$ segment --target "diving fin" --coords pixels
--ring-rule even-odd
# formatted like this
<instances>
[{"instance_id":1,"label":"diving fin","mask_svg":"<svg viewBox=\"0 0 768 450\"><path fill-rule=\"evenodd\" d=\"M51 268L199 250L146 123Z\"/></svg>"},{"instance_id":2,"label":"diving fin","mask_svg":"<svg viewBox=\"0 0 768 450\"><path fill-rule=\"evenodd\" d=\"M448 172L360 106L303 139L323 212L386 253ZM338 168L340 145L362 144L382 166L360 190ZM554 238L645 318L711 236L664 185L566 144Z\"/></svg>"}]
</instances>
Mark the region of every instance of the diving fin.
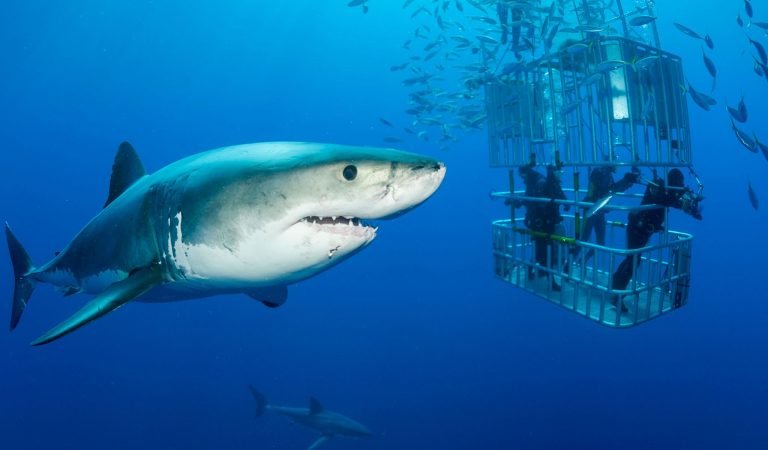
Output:
<instances>
[{"instance_id":1,"label":"diving fin","mask_svg":"<svg viewBox=\"0 0 768 450\"><path fill-rule=\"evenodd\" d=\"M262 303L269 308L276 308L281 306L286 302L288 294L287 287L284 285L280 285L276 286L271 286L249 290L246 295Z\"/></svg>"},{"instance_id":2,"label":"diving fin","mask_svg":"<svg viewBox=\"0 0 768 450\"><path fill-rule=\"evenodd\" d=\"M323 434L315 441L309 446L307 450L313 450L317 448L328 441L334 436L330 434Z\"/></svg>"},{"instance_id":3,"label":"diving fin","mask_svg":"<svg viewBox=\"0 0 768 450\"><path fill-rule=\"evenodd\" d=\"M59 324L42 336L30 344L34 346L45 344L55 340L105 315L146 292L163 282L161 266L154 264L150 266L136 271L127 278L113 284L98 295L72 316Z\"/></svg>"},{"instance_id":4,"label":"diving fin","mask_svg":"<svg viewBox=\"0 0 768 450\"><path fill-rule=\"evenodd\" d=\"M35 281L27 277L34 269L31 260L26 251L12 232L7 222L5 225L5 232L13 269L15 286L14 291L10 327L11 330L15 329L33 292L35 285Z\"/></svg>"}]
</instances>

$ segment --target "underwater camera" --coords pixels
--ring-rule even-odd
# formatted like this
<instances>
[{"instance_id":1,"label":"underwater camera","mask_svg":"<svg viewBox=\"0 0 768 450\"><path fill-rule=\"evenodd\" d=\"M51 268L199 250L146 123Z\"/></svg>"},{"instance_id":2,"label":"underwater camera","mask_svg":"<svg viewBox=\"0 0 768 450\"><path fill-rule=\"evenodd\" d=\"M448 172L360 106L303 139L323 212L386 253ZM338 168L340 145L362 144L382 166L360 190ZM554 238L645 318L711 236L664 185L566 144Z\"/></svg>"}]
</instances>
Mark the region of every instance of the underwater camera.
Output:
<instances>
[{"instance_id":1,"label":"underwater camera","mask_svg":"<svg viewBox=\"0 0 768 450\"><path fill-rule=\"evenodd\" d=\"M690 215L698 220L702 220L702 209L699 203L705 198L701 195L695 193L691 190L687 188L681 198L681 208L685 213Z\"/></svg>"}]
</instances>

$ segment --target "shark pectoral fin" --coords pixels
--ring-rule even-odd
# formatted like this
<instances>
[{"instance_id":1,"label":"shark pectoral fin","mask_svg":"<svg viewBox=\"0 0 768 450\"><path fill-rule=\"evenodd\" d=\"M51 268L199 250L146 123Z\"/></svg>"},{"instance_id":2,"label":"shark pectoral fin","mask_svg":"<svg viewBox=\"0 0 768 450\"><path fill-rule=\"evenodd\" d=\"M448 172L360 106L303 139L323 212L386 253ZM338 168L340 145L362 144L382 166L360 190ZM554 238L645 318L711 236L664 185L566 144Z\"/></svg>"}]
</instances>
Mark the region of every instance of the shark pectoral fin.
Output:
<instances>
[{"instance_id":1,"label":"shark pectoral fin","mask_svg":"<svg viewBox=\"0 0 768 450\"><path fill-rule=\"evenodd\" d=\"M287 287L284 285L278 285L250 290L247 294L250 297L262 303L269 308L276 308L281 306L286 302L288 294Z\"/></svg>"},{"instance_id":2,"label":"shark pectoral fin","mask_svg":"<svg viewBox=\"0 0 768 450\"><path fill-rule=\"evenodd\" d=\"M333 436L332 434L323 434L315 441L309 446L307 450L313 450L317 448L323 444L329 441Z\"/></svg>"},{"instance_id":3,"label":"shark pectoral fin","mask_svg":"<svg viewBox=\"0 0 768 450\"><path fill-rule=\"evenodd\" d=\"M55 340L79 328L88 323L105 315L146 292L163 282L163 275L159 265L153 265L136 271L126 279L113 284L73 315L59 324L42 336L30 344L34 346L45 344Z\"/></svg>"}]
</instances>

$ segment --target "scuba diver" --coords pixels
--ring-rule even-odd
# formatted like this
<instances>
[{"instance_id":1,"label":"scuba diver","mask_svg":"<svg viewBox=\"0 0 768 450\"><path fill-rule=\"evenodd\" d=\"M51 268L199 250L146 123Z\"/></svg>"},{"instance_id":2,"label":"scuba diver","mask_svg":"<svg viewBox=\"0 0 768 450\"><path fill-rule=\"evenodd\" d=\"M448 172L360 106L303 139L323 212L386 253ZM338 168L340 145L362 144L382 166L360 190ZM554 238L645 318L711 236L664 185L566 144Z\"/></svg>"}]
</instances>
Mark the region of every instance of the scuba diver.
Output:
<instances>
[{"instance_id":1,"label":"scuba diver","mask_svg":"<svg viewBox=\"0 0 768 450\"><path fill-rule=\"evenodd\" d=\"M626 173L618 182L614 180L613 175L616 171L616 167L612 165L597 167L590 172L588 192L584 198L584 202L594 203L615 193L627 190L639 180L640 172L637 167L633 167L631 171ZM581 241L588 241L594 229L596 243L601 246L605 246L606 226L606 217L607 211L599 210L592 215L586 218L580 237ZM589 260L594 254L594 249L590 249L585 256L585 261ZM574 250L573 255L574 258L579 254L581 247L576 246Z\"/></svg>"},{"instance_id":2,"label":"scuba diver","mask_svg":"<svg viewBox=\"0 0 768 450\"><path fill-rule=\"evenodd\" d=\"M523 17L522 8L500 2L497 5L497 13L502 34L501 35L501 44L505 46L508 42L509 31L512 30L512 48L518 60L520 59L519 48L521 29L520 21L521 21Z\"/></svg>"},{"instance_id":3,"label":"scuba diver","mask_svg":"<svg viewBox=\"0 0 768 450\"><path fill-rule=\"evenodd\" d=\"M654 172L654 179L648 183L640 205L659 205L661 208L634 211L629 214L627 228L627 248L631 250L645 247L653 234L664 229L664 224L666 209L672 207L681 210L698 220L703 220L699 203L703 198L684 185L684 176L679 169L673 168L668 172L667 183ZM625 290L633 276L634 268L638 267L641 261L640 253L627 255L613 275L611 289L616 290ZM618 307L619 296L612 296L611 303ZM626 306L622 303L620 312L628 312Z\"/></svg>"},{"instance_id":4,"label":"scuba diver","mask_svg":"<svg viewBox=\"0 0 768 450\"><path fill-rule=\"evenodd\" d=\"M563 233L557 229L562 227L561 223L563 219L560 213L560 207L554 200L558 199L562 200L566 199L560 183L557 167L551 165L547 166L547 175L545 176L535 170L533 164L519 167L519 172L526 187L525 196L530 197L546 198L552 200L548 202L533 201L515 202L515 207L526 206L525 223L526 227L535 233L532 237L535 248L535 262L542 267L549 267L548 259L554 263L555 255L549 255L552 246L551 234ZM546 275L546 272L535 271L530 267L529 272L529 278ZM552 287L556 292L562 288L552 279ZM566 211L570 207L566 205Z\"/></svg>"}]
</instances>

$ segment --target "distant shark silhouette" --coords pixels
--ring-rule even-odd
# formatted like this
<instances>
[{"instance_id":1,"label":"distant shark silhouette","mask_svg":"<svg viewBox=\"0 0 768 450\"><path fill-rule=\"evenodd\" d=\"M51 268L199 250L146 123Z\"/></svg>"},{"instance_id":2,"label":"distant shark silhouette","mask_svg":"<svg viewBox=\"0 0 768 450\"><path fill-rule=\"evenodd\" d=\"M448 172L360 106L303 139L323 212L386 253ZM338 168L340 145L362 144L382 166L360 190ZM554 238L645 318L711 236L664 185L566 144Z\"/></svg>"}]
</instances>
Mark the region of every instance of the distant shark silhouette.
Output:
<instances>
[{"instance_id":1,"label":"distant shark silhouette","mask_svg":"<svg viewBox=\"0 0 768 450\"><path fill-rule=\"evenodd\" d=\"M156 302L183 300L222 294L244 293L272 308L282 305L287 297L287 285L312 276L331 267L359 251L375 238L377 228L364 224L361 220L393 218L427 200L442 182L446 167L435 159L396 150L307 143L259 143L222 148L190 156L148 175L130 143L120 145L113 167L108 198L104 208L48 263L36 268L27 253L6 223L6 235L12 262L15 285L10 329L15 329L37 282L51 283L68 295L82 292L96 296L80 310L31 344L46 344L134 300Z\"/></svg>"},{"instance_id":2,"label":"distant shark silhouette","mask_svg":"<svg viewBox=\"0 0 768 450\"><path fill-rule=\"evenodd\" d=\"M301 408L277 406L269 404L263 395L250 384L248 387L256 402L256 417L260 417L266 409L288 417L295 423L311 428L320 432L321 436L309 446L307 450L313 450L327 442L336 435L352 437L369 437L374 436L367 427L352 419L341 414L326 410L315 397L310 397L309 408Z\"/></svg>"}]
</instances>

